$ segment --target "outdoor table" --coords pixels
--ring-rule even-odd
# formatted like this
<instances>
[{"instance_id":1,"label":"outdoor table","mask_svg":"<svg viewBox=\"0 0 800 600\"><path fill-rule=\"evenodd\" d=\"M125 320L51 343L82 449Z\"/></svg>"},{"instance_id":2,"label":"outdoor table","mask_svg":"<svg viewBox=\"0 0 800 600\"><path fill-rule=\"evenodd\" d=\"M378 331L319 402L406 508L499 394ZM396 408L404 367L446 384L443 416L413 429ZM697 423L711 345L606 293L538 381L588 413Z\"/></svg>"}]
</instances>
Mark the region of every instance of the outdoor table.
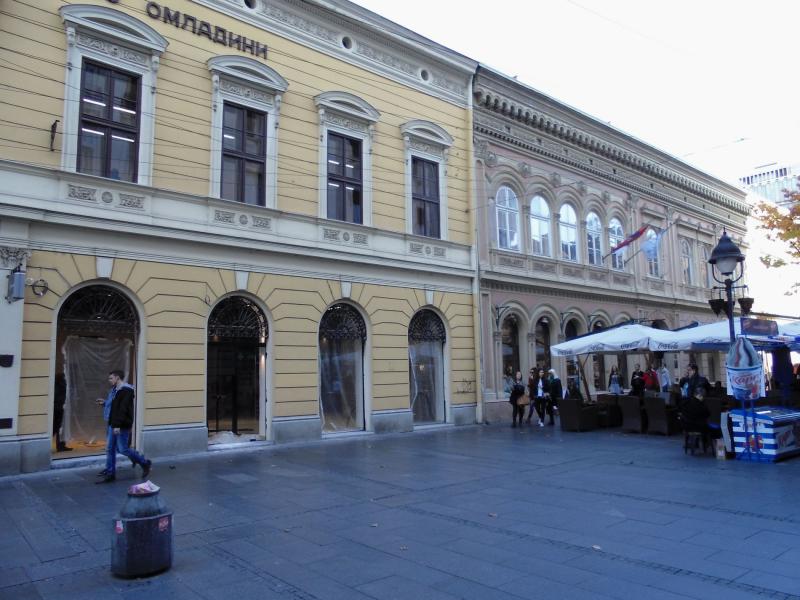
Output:
<instances>
[{"instance_id":1,"label":"outdoor table","mask_svg":"<svg viewBox=\"0 0 800 600\"><path fill-rule=\"evenodd\" d=\"M761 462L774 462L800 453L800 411L779 407L757 407L754 412L738 408L729 412L733 423L734 445L737 459ZM747 439L745 439L745 420L747 428Z\"/></svg>"}]
</instances>

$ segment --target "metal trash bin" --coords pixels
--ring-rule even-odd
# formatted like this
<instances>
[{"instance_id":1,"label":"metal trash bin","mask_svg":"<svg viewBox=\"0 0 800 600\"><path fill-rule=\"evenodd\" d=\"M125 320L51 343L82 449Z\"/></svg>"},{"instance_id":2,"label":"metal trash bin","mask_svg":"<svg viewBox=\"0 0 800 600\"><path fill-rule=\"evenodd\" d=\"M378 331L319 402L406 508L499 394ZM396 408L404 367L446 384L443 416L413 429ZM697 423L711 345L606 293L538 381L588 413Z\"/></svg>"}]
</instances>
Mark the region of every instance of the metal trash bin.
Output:
<instances>
[{"instance_id":1,"label":"metal trash bin","mask_svg":"<svg viewBox=\"0 0 800 600\"><path fill-rule=\"evenodd\" d=\"M128 497L119 514L113 521L111 569L115 575L128 578L151 575L167 570L171 567L173 556L173 515L159 494L160 488L148 480L144 483L132 486L128 489Z\"/></svg>"}]
</instances>

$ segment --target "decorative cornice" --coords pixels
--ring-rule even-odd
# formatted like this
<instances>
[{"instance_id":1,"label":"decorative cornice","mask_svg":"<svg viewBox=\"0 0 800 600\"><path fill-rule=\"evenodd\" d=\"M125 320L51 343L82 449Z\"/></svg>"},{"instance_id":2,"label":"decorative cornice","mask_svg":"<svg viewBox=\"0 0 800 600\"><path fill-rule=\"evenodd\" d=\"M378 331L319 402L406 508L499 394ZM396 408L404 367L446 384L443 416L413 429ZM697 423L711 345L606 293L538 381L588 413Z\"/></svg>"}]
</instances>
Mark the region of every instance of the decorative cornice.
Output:
<instances>
[{"instance_id":1,"label":"decorative cornice","mask_svg":"<svg viewBox=\"0 0 800 600\"><path fill-rule=\"evenodd\" d=\"M483 272L480 284L482 290L499 291L526 294L547 297L565 298L571 300L584 300L598 302L622 304L632 306L642 305L654 307L705 311L708 307L703 300L695 303L679 298L665 298L661 296L650 296L634 292L623 295L622 291L615 295L608 294L606 289L588 286L582 286L580 290L573 287L556 288L533 283L527 284L516 281L512 283L501 279L494 279L490 276L490 272ZM540 298L540 302L546 301Z\"/></svg>"},{"instance_id":2,"label":"decorative cornice","mask_svg":"<svg viewBox=\"0 0 800 600\"><path fill-rule=\"evenodd\" d=\"M579 169L585 173L612 183L617 187L627 188L630 198L625 203L626 207L631 208L640 200L639 195L678 206L686 211L695 213L711 220L723 222L730 228L745 229L744 219L745 215L736 213L743 220L738 221L692 203L687 200L650 187L646 178L637 174L617 174L605 171L578 156L577 151L567 155L556 142L546 139L540 134L541 138L532 140L523 135L510 135L507 131L498 129L490 124L485 115L474 114L474 132L481 143L486 143L479 137L484 136L491 138L493 142L516 150L520 149L572 169ZM488 167L493 167L502 162L508 162L490 150L488 144L484 148L484 155L475 157L482 158ZM561 176L553 172L549 178L554 187L561 187ZM726 206L720 207L716 201L704 200L723 210L734 210ZM509 164L516 164L513 160Z\"/></svg>"},{"instance_id":3,"label":"decorative cornice","mask_svg":"<svg viewBox=\"0 0 800 600\"><path fill-rule=\"evenodd\" d=\"M463 107L469 106L469 82L477 63L446 48L426 40L414 33L350 2L305 0L274 0L258 3L256 10L247 9L241 0L190 0L195 3L216 10L265 30L272 32L335 57L346 62L360 66L426 93Z\"/></svg>"},{"instance_id":4,"label":"decorative cornice","mask_svg":"<svg viewBox=\"0 0 800 600\"><path fill-rule=\"evenodd\" d=\"M604 158L647 177L662 181L693 194L718 203L723 206L744 216L749 215L749 208L744 202L718 191L666 166L644 157L629 149L600 138L588 132L517 101L503 96L484 86L476 85L473 94L475 107L494 113L521 124L532 132L539 132L573 147L583 149L598 157ZM515 135L500 131L495 131L486 127L487 123L480 124L476 117L475 124L476 130L496 135L509 142L522 145ZM536 138L537 146L542 145L543 140ZM646 189L647 194L652 194L654 190ZM626 183L621 177L619 183ZM558 156L561 161L566 157Z\"/></svg>"}]
</instances>

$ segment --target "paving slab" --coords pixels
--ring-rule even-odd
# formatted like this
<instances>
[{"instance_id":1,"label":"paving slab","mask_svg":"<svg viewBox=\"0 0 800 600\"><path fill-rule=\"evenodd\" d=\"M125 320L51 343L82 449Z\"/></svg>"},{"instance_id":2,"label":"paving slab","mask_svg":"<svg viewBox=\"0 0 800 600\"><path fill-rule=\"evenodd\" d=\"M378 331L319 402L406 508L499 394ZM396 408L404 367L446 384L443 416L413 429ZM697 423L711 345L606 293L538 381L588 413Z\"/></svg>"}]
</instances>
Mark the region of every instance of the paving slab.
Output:
<instances>
[{"instance_id":1,"label":"paving slab","mask_svg":"<svg viewBox=\"0 0 800 600\"><path fill-rule=\"evenodd\" d=\"M269 446L158 460L151 476L176 517L173 569L153 577L129 580L114 578L110 572L111 523L137 473L123 466L116 484L94 486L96 466L0 478L0 599L152 598L201 600L222 597L294 600L439 599L513 600L522 598L609 599L764 598L800 600L800 512L796 507L796 483L800 478L800 458L776 465L715 460L712 456L684 456L680 439L624 434L614 430L576 433L497 425L442 429L386 436L367 435L289 446Z\"/></svg>"}]
</instances>

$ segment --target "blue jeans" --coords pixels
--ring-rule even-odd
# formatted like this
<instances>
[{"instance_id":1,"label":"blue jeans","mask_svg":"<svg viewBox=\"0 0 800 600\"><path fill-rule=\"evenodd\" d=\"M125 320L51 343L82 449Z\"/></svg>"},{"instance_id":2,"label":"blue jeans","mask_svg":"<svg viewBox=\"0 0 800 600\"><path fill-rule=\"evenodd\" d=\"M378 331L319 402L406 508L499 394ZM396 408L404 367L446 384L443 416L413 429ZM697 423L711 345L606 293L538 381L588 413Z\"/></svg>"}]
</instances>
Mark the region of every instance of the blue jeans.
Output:
<instances>
[{"instance_id":1,"label":"blue jeans","mask_svg":"<svg viewBox=\"0 0 800 600\"><path fill-rule=\"evenodd\" d=\"M144 466L147 462L144 456L133 449L129 447L131 431L130 429L120 429L119 434L114 434L112 426L108 426L107 433L107 453L106 470L107 474L111 475L115 474L116 466L116 454L119 453L125 455L134 463Z\"/></svg>"}]
</instances>

